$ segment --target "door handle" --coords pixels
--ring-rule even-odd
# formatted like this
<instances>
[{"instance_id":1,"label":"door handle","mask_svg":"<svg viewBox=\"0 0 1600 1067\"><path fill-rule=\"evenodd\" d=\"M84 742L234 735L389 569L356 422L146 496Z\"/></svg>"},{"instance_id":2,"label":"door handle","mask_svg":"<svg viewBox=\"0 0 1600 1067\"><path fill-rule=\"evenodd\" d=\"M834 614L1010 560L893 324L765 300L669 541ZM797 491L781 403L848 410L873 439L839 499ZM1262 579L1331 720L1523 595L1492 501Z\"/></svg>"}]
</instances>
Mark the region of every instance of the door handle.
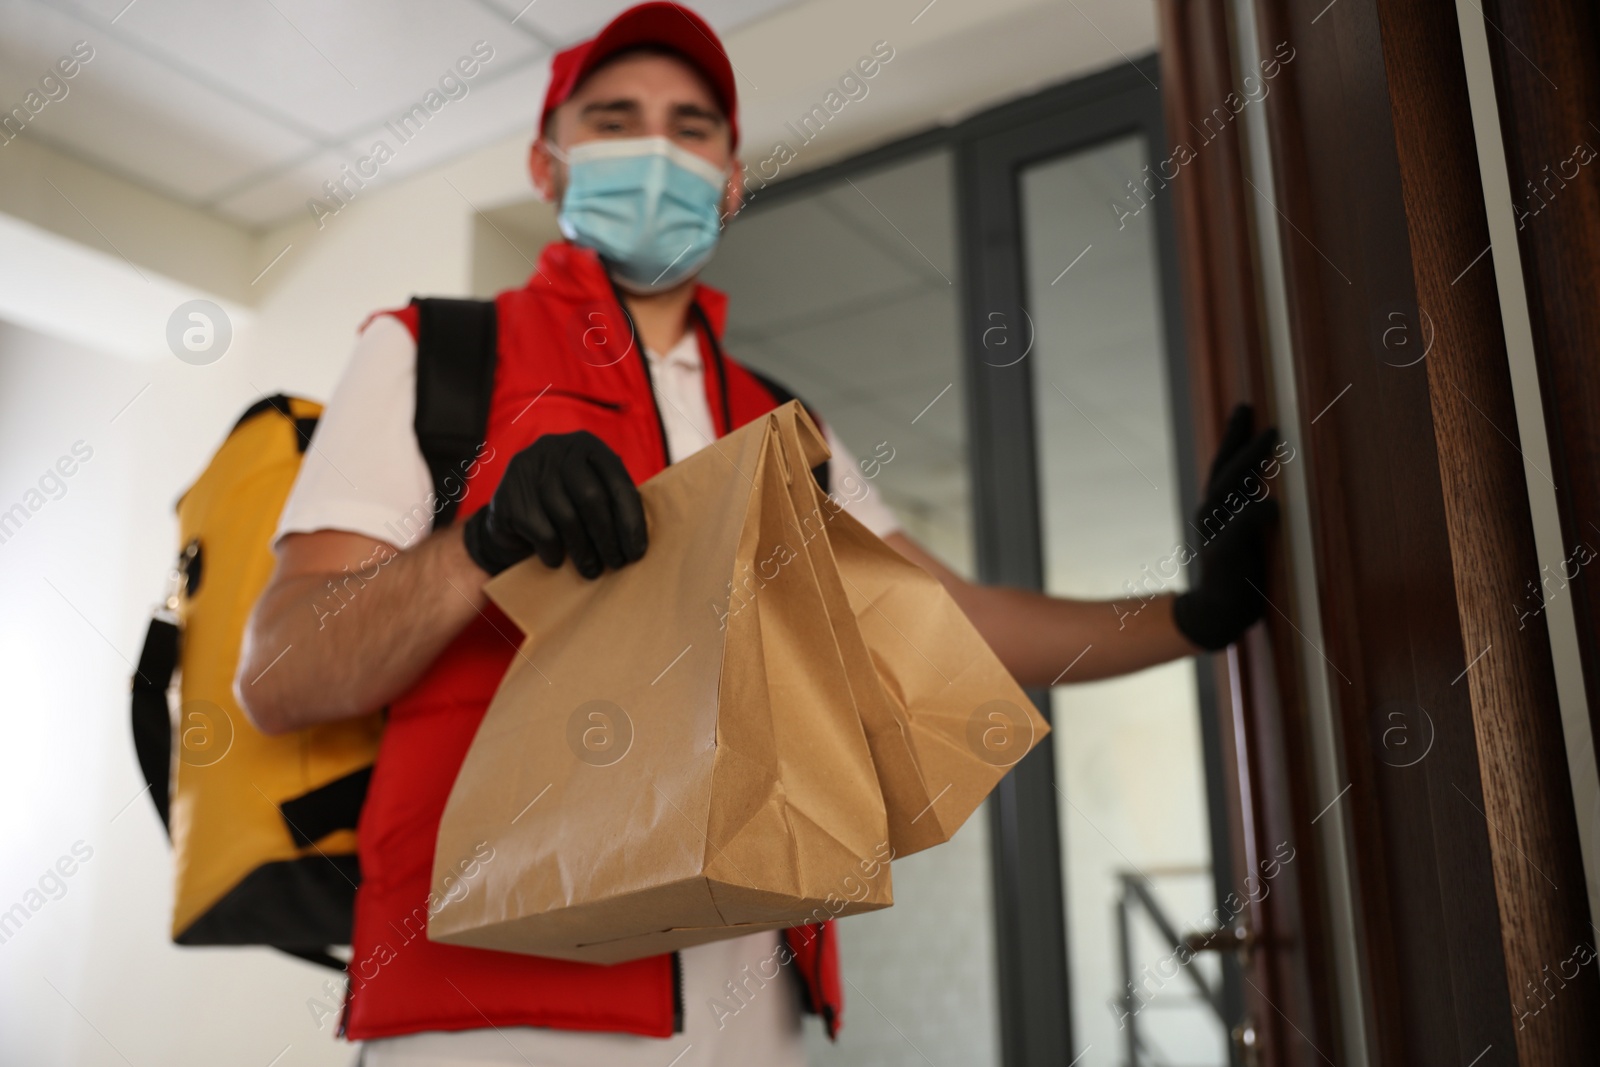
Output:
<instances>
[{"instance_id":1,"label":"door handle","mask_svg":"<svg viewBox=\"0 0 1600 1067\"><path fill-rule=\"evenodd\" d=\"M1244 1067L1259 1067L1261 1060L1261 1052L1259 1036L1250 1019L1247 1015L1244 1020L1232 1030L1231 1036L1237 1055L1238 1062Z\"/></svg>"},{"instance_id":2,"label":"door handle","mask_svg":"<svg viewBox=\"0 0 1600 1067\"><path fill-rule=\"evenodd\" d=\"M1241 922L1228 927L1193 932L1184 937L1184 947L1194 954L1205 952L1236 953L1241 967L1248 966L1251 952L1257 940L1251 926ZM1230 1036L1236 1052L1235 1062L1244 1067L1259 1067L1261 1060L1260 1036L1248 1012L1232 1030Z\"/></svg>"},{"instance_id":3,"label":"door handle","mask_svg":"<svg viewBox=\"0 0 1600 1067\"><path fill-rule=\"evenodd\" d=\"M1221 927L1213 930L1192 932L1184 938L1184 945L1191 953L1210 952L1232 952L1238 955L1242 964L1247 962L1257 940L1249 925L1238 923L1230 927Z\"/></svg>"}]
</instances>

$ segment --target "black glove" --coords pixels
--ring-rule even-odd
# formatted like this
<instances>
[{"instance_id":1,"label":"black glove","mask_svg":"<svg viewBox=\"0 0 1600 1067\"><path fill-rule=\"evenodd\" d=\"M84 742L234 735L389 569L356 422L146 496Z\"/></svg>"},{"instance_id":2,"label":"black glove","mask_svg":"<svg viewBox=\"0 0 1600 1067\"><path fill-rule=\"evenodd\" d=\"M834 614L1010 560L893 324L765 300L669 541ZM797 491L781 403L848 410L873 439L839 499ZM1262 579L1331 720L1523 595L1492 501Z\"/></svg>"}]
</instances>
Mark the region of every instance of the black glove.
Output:
<instances>
[{"instance_id":1,"label":"black glove","mask_svg":"<svg viewBox=\"0 0 1600 1067\"><path fill-rule=\"evenodd\" d=\"M591 432L544 435L512 458L490 502L465 521L463 541L470 559L492 576L535 553L550 568L559 567L568 554L582 576L596 579L605 567L618 568L643 556L647 545L647 525L639 493L619 456Z\"/></svg>"},{"instance_id":2,"label":"black glove","mask_svg":"<svg viewBox=\"0 0 1600 1067\"><path fill-rule=\"evenodd\" d=\"M1226 647L1262 616L1265 605L1265 529L1278 515L1277 501L1268 497L1272 485L1263 472L1274 465L1272 454L1279 436L1273 427L1252 438L1253 411L1247 404L1233 410L1212 466L1204 497L1192 526L1202 542L1198 552L1199 578L1191 590L1174 599L1173 618L1180 632L1193 643L1212 652Z\"/></svg>"}]
</instances>

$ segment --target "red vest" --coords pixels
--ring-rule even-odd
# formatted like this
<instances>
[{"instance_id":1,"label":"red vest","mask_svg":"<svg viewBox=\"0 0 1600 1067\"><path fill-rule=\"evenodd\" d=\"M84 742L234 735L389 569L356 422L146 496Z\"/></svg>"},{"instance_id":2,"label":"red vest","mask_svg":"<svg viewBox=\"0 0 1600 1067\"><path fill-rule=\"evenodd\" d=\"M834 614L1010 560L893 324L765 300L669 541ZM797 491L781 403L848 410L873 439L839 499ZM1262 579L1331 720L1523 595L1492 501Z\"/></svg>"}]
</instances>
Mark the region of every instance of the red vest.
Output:
<instances>
[{"instance_id":1,"label":"red vest","mask_svg":"<svg viewBox=\"0 0 1600 1067\"><path fill-rule=\"evenodd\" d=\"M670 954L607 967L434 943L425 937L436 835L445 803L468 747L522 637L518 627L491 604L443 651L413 688L392 704L359 827L362 885L357 893L345 1032L353 1041L422 1031L514 1026L625 1032L665 1038L681 1027L683 1004L677 960ZM498 352L484 458L468 481L457 522L488 502L512 455L542 435L588 429L617 452L637 484L663 469L668 460L646 365L599 260L593 253L560 241L546 247L529 285L497 296ZM824 1016L831 1035L839 1024L843 998L832 922L785 932L810 1007ZM705 333L698 328L709 405L719 437L773 409L776 399L747 369L725 360L726 392ZM695 297L711 329L721 335L726 311L725 295L700 285ZM415 307L390 312L418 335Z\"/></svg>"}]
</instances>

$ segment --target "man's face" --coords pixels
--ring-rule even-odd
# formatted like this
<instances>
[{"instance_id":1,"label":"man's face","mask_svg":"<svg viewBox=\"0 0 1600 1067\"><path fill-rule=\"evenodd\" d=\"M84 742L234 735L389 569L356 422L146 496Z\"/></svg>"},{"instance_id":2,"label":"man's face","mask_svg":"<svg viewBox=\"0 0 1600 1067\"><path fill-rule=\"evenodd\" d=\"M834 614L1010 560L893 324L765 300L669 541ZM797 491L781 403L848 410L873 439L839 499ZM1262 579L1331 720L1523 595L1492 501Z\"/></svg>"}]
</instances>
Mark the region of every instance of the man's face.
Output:
<instances>
[{"instance_id":1,"label":"man's face","mask_svg":"<svg viewBox=\"0 0 1600 1067\"><path fill-rule=\"evenodd\" d=\"M684 61L668 56L636 53L611 61L588 77L576 92L552 114L548 137L564 154L574 145L601 139L664 137L727 172L732 161L731 132L713 93L698 72ZM566 167L549 153L542 137L534 146L529 166L537 189L558 204L566 186ZM736 167L722 208L726 213L737 207L738 171Z\"/></svg>"}]
</instances>

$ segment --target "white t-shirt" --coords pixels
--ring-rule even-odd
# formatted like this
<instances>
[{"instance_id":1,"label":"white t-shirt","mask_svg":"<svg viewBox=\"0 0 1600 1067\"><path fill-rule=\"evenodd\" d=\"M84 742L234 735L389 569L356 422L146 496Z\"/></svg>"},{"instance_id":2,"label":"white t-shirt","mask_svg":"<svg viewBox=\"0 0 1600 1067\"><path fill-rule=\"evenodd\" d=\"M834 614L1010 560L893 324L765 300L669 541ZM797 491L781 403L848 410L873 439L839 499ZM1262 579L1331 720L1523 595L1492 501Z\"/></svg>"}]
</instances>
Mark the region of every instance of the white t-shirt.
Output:
<instances>
[{"instance_id":1,"label":"white t-shirt","mask_svg":"<svg viewBox=\"0 0 1600 1067\"><path fill-rule=\"evenodd\" d=\"M447 1032L434 1031L368 1041L363 1048L362 1067L632 1067L708 1067L804 1067L799 1018L799 992L789 967L773 978L781 934L766 932L682 950L684 1031L666 1040L631 1035L514 1027ZM414 433L416 345L407 327L392 316L380 315L366 327L318 425L280 519L276 536L334 529L362 534L401 548L410 547L401 532L431 514L432 479ZM698 344L692 330L663 356L645 349L672 461L678 461L706 446L715 437ZM835 494L859 521L882 537L901 528L889 508L862 477L854 457L825 426L835 486L851 476L850 491ZM427 534L426 526L409 538L414 543Z\"/></svg>"}]
</instances>

